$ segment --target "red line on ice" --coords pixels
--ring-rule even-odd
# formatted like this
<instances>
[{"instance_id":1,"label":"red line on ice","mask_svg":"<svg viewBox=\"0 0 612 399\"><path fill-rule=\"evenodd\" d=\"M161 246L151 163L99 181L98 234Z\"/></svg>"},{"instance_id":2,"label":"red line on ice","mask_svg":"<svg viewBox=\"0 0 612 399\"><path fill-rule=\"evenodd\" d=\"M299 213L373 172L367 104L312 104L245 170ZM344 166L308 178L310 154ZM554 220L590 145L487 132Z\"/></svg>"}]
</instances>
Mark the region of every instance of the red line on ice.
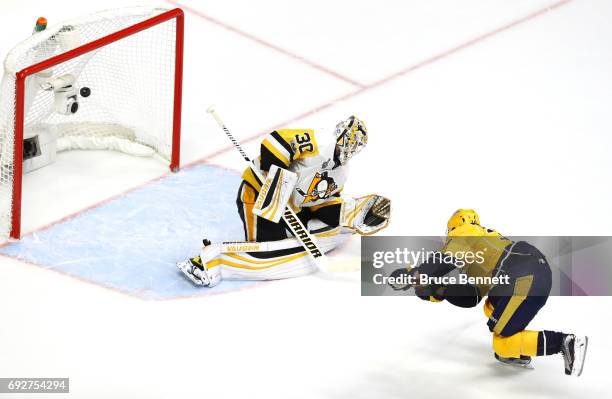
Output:
<instances>
[{"instance_id":1,"label":"red line on ice","mask_svg":"<svg viewBox=\"0 0 612 399\"><path fill-rule=\"evenodd\" d=\"M319 71L357 87L365 87L365 85L355 80L350 78L297 54L266 41L251 34L219 20L198 10L174 0L166 0L167 2L183 9L203 19L238 35L242 36L263 46L294 59Z\"/></svg>"},{"instance_id":2,"label":"red line on ice","mask_svg":"<svg viewBox=\"0 0 612 399\"><path fill-rule=\"evenodd\" d=\"M416 63L378 80L370 84L364 85L358 89L331 100L293 117L272 126L264 131L240 139L241 144L247 143L255 140L276 129L305 118L328 108L339 102L345 101L363 93L384 85L396 79L421 68L448 57L456 53L479 43L500 33L507 31L511 29L545 14L550 11L556 9L573 1L574 0L562 0L546 6L527 15L510 22L500 27L475 37L465 42ZM233 149L234 145L229 145L203 157L200 161L213 158Z\"/></svg>"}]
</instances>

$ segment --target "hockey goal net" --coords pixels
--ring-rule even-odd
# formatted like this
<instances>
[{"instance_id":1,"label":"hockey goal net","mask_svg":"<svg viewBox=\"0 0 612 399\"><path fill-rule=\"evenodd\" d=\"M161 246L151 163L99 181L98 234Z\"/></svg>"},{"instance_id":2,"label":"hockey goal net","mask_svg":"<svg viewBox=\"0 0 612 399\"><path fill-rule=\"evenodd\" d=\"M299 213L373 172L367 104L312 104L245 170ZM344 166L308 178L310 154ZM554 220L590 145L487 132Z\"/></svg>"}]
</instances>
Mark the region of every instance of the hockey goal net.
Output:
<instances>
[{"instance_id":1,"label":"hockey goal net","mask_svg":"<svg viewBox=\"0 0 612 399\"><path fill-rule=\"evenodd\" d=\"M21 233L21 215L22 175L38 157L50 156L48 152L76 149L110 149L140 156L156 155L168 162L173 172L179 168L179 159L184 17L180 9L170 10L138 7L126 9L105 11L38 31L11 50L5 61L5 69L0 91L0 237L19 238ZM45 142L52 142L52 148L45 147Z\"/></svg>"}]
</instances>

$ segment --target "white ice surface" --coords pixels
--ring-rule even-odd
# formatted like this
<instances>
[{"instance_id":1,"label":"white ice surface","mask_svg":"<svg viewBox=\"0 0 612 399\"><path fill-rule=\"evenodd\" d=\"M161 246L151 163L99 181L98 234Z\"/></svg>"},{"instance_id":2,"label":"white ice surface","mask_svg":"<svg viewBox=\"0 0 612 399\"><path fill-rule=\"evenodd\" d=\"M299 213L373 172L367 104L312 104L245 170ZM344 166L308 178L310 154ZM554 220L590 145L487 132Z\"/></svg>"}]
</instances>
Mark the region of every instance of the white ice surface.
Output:
<instances>
[{"instance_id":1,"label":"white ice surface","mask_svg":"<svg viewBox=\"0 0 612 399\"><path fill-rule=\"evenodd\" d=\"M447 216L457 207L475 207L485 223L512 235L610 235L612 189L610 185L610 105L612 58L612 2L576 0L375 87L363 89L187 12L183 162L189 162L213 154L228 144L203 109L213 102L239 137L246 138L287 121L290 126L330 126L353 111L367 121L372 136L369 147L355 159L348 193L380 192L395 200L393 224L386 234L409 235L442 234ZM584 375L578 380L563 376L560 357L537 359L535 372L503 368L491 358L490 339L480 309L464 310L409 299L360 297L358 279L345 284L308 277L229 294L185 300L147 302L125 296L27 264L0 257L0 376L70 376L72 397L156 398L315 397L402 397L511 398L603 398L609 391L606 370L612 349L609 339L611 298L551 298L531 326L590 334L591 342ZM555 1L438 1L370 2L184 1L194 9L367 86L527 15ZM167 172L161 163L107 152L61 153L57 164L28 175L24 182L24 232L31 231ZM2 0L0 14L0 57L30 31L36 16L45 15L52 22L125 2ZM208 161L241 170L238 156L230 150ZM333 257L346 263L359 251L355 239ZM296 117L330 103L327 108L292 123ZM252 154L256 149L256 139L245 146ZM353 92L346 101L332 101Z\"/></svg>"}]
</instances>

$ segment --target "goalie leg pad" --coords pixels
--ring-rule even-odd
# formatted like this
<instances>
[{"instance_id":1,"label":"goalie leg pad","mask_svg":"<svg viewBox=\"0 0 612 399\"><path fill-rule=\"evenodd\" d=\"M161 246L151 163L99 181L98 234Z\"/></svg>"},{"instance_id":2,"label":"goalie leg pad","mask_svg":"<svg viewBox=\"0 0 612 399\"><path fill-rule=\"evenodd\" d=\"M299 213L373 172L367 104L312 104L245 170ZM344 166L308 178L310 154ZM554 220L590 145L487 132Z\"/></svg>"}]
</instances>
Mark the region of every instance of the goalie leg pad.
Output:
<instances>
[{"instance_id":1,"label":"goalie leg pad","mask_svg":"<svg viewBox=\"0 0 612 399\"><path fill-rule=\"evenodd\" d=\"M177 264L180 270L193 282L198 285L212 287L222 280L270 280L297 277L315 272L319 269L296 238L289 238L281 241L260 242L233 242L218 244L211 244L204 247L200 256ZM342 242L349 234L340 234L340 227L323 229L319 233L315 234L318 244L323 252L329 251Z\"/></svg>"},{"instance_id":2,"label":"goalie leg pad","mask_svg":"<svg viewBox=\"0 0 612 399\"><path fill-rule=\"evenodd\" d=\"M223 253L216 262L221 265L222 279L241 280L271 280L297 277L316 272L318 267L303 248L298 240L294 238L289 238L281 241L262 243L245 243L245 245L258 246L263 250L232 251L232 249L242 249L240 245L224 245ZM344 241L349 234L340 234L340 228L331 228L315 235L318 244L323 252L328 252Z\"/></svg>"}]
</instances>

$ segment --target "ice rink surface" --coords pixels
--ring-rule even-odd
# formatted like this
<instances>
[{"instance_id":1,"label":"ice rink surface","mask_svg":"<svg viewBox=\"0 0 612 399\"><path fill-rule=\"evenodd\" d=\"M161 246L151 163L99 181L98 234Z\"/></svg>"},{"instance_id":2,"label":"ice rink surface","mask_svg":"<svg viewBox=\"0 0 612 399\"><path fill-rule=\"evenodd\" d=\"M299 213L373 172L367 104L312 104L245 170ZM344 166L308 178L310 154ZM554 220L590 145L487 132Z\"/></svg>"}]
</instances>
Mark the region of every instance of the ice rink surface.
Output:
<instances>
[{"instance_id":1,"label":"ice rink surface","mask_svg":"<svg viewBox=\"0 0 612 399\"><path fill-rule=\"evenodd\" d=\"M601 398L609 396L606 371L611 354L609 297L552 298L529 327L588 334L591 340L584 375L578 379L564 376L560 356L536 359L533 372L505 367L493 360L488 331L480 308L466 310L409 298L360 296L358 274L345 272L343 282L311 277L260 284L221 294L162 300L154 295L125 295L55 267L69 261L79 273L80 245L109 241L118 219L146 223L155 217L150 210L167 215L180 214L185 197L195 204L201 199L202 229L211 224L210 215L233 208L232 187L241 168L240 159L204 110L213 102L249 153L256 153L260 136L276 126L330 128L353 112L366 121L371 137L367 150L354 159L346 194L382 193L394 200L394 215L387 235L443 235L446 219L459 206L478 209L483 223L510 235L612 235L612 211L610 113L612 54L612 3L604 0L369 1L185 1L160 3L165 7L182 7L186 12L186 53L181 176L170 176L161 162L110 152L68 152L60 155L56 164L27 175L24 180L23 227L25 238L19 247L4 247L0 256L0 377L70 377L72 398L370 398L439 397L448 393L456 398ZM104 8L123 6L125 2L2 0L0 14L0 57L30 33L36 17L44 15L53 23ZM135 282L157 276L152 265L132 259L151 259L151 248L169 246L158 253L197 251L199 236L191 242L160 242L156 230L131 226L135 232L121 241ZM333 263L358 265L359 240L355 239L331 255ZM121 264L100 262L86 273L114 278ZM126 201L139 190L155 194L129 203L143 205L112 208L111 198ZM23 249L22 255L55 260L53 265L5 255ZM236 215L231 213L226 222L236 230ZM164 181L179 181L184 176L185 184L159 185ZM45 249L34 245L47 234ZM51 233L63 233L53 247Z\"/></svg>"}]
</instances>

